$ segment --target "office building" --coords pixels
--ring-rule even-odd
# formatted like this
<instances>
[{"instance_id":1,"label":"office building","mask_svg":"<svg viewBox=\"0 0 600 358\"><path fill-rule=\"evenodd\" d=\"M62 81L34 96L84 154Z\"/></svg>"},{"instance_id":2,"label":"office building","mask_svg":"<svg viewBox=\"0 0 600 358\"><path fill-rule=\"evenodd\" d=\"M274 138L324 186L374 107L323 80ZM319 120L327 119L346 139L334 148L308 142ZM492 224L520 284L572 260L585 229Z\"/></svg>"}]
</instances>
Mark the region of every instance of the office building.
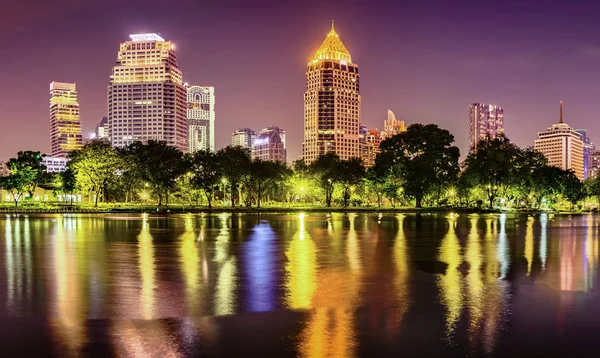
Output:
<instances>
[{"instance_id":1,"label":"office building","mask_svg":"<svg viewBox=\"0 0 600 358\"><path fill-rule=\"evenodd\" d=\"M387 118L384 122L383 129L380 134L382 140L392 137L402 132L406 131L405 121L401 120L397 120L394 113L389 109L387 113Z\"/></svg>"},{"instance_id":2,"label":"office building","mask_svg":"<svg viewBox=\"0 0 600 358\"><path fill-rule=\"evenodd\" d=\"M58 173L63 172L66 170L66 166L68 161L68 159L64 157L58 157L44 156L42 159L41 164L45 166L46 168L46 172L51 173Z\"/></svg>"},{"instance_id":3,"label":"office building","mask_svg":"<svg viewBox=\"0 0 600 358\"><path fill-rule=\"evenodd\" d=\"M381 133L377 129L373 129L369 130L365 124L361 124L359 128L359 145L360 157L363 161L363 165L367 167L371 167L375 164L375 160L377 155L380 151L379 147L381 142Z\"/></svg>"},{"instance_id":4,"label":"office building","mask_svg":"<svg viewBox=\"0 0 600 358\"><path fill-rule=\"evenodd\" d=\"M315 161L319 156L329 152L337 153L341 159L349 159L353 157L359 157L359 130L361 102L359 83L358 65L352 62L351 56L336 32L332 22L332 28L308 65L306 75L306 90L304 94L304 126L303 159L309 164Z\"/></svg>"},{"instance_id":5,"label":"office building","mask_svg":"<svg viewBox=\"0 0 600 358\"><path fill-rule=\"evenodd\" d=\"M215 123L215 100L214 87L198 86L187 86L187 103L188 137L188 151L192 153L198 150L206 150L215 151L215 146L214 141L215 131L214 127Z\"/></svg>"},{"instance_id":6,"label":"office building","mask_svg":"<svg viewBox=\"0 0 600 358\"><path fill-rule=\"evenodd\" d=\"M585 129L576 129L575 131L580 134L581 139L583 143L583 151L584 173L584 180L590 177L589 171L590 173L591 159L592 153L595 149L595 145L592 142L590 138L589 138Z\"/></svg>"},{"instance_id":7,"label":"office building","mask_svg":"<svg viewBox=\"0 0 600 358\"><path fill-rule=\"evenodd\" d=\"M79 104L77 98L76 83L70 83L52 82L50 85L50 132L51 156L56 157L67 157L69 153L82 147L82 138L81 125L79 117Z\"/></svg>"},{"instance_id":8,"label":"office building","mask_svg":"<svg viewBox=\"0 0 600 358\"><path fill-rule=\"evenodd\" d=\"M108 137L108 119L107 117L103 117L96 125L93 139L107 139Z\"/></svg>"},{"instance_id":9,"label":"office building","mask_svg":"<svg viewBox=\"0 0 600 358\"><path fill-rule=\"evenodd\" d=\"M562 100L560 103L560 112L559 123L553 125L545 131L538 133L538 139L535 141L534 148L544 154L548 160L549 165L560 167L564 170L573 170L580 180L584 179L583 141L581 139L581 135L567 124L563 122L562 107Z\"/></svg>"},{"instance_id":10,"label":"office building","mask_svg":"<svg viewBox=\"0 0 600 358\"><path fill-rule=\"evenodd\" d=\"M589 165L588 178L596 178L600 169L600 150L596 149L593 149L589 158Z\"/></svg>"},{"instance_id":11,"label":"office building","mask_svg":"<svg viewBox=\"0 0 600 358\"><path fill-rule=\"evenodd\" d=\"M287 159L286 152L286 138L285 131L278 127L273 126L264 129L260 131L253 142L252 151L252 158L268 161L277 161L285 164Z\"/></svg>"},{"instance_id":12,"label":"office building","mask_svg":"<svg viewBox=\"0 0 600 358\"><path fill-rule=\"evenodd\" d=\"M479 142L486 139L493 139L504 133L504 129L503 108L498 106L479 103L474 103L469 106L469 149L471 152L476 150Z\"/></svg>"},{"instance_id":13,"label":"office building","mask_svg":"<svg viewBox=\"0 0 600 358\"><path fill-rule=\"evenodd\" d=\"M186 101L187 91L183 85L182 72L178 66L174 44L165 40L156 33L130 35L131 40L121 44L116 63L113 68L108 89L108 138L114 147L123 147L137 141L145 142L149 140L165 141L169 145L173 146L184 152L188 151L188 126L186 112Z\"/></svg>"},{"instance_id":14,"label":"office building","mask_svg":"<svg viewBox=\"0 0 600 358\"><path fill-rule=\"evenodd\" d=\"M240 146L246 148L251 149L253 144L256 137L256 132L249 128L241 128L232 133L232 137L231 146Z\"/></svg>"}]
</instances>

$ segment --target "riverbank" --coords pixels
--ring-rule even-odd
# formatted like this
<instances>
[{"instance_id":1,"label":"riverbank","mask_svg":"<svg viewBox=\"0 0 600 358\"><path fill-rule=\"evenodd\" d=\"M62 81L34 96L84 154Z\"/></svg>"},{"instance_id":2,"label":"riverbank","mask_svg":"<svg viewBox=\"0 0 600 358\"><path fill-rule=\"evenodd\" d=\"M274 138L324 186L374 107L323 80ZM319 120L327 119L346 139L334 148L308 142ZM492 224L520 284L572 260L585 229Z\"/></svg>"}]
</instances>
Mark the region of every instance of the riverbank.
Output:
<instances>
[{"instance_id":1,"label":"riverbank","mask_svg":"<svg viewBox=\"0 0 600 358\"><path fill-rule=\"evenodd\" d=\"M85 214L98 214L117 213L128 214L150 213L171 214L194 213L289 213L312 212L322 213L333 212L370 212L393 213L447 213L451 212L466 213L480 213L478 214L507 212L514 213L540 213L536 210L514 211L467 208L441 207L425 207L421 208L409 207L350 207L346 208L338 207L303 206L269 206L258 208L216 206L212 208L176 205L164 206L137 206L113 204L115 205L102 205L97 207L89 206L22 206L18 207L10 206L0 206L0 213L17 214L58 214L62 213Z\"/></svg>"}]
</instances>

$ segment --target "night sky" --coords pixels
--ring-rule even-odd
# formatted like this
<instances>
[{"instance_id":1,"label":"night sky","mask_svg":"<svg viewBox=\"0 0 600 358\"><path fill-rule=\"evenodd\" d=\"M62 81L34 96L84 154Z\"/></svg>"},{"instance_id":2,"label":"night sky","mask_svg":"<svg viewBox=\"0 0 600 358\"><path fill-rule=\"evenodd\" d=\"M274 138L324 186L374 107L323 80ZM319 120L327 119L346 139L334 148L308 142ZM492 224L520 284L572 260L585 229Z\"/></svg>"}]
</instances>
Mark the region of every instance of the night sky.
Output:
<instances>
[{"instance_id":1,"label":"night sky","mask_svg":"<svg viewBox=\"0 0 600 358\"><path fill-rule=\"evenodd\" d=\"M520 146L532 145L537 133L558 121L558 101L564 100L564 121L574 127L587 129L592 139L600 143L600 81L600 5L590 1L572 1L555 4L550 1L342 1L299 1L290 3L279 1L197 1L113 0L93 1L71 0L23 0L4 3L0 12L0 28L3 38L0 53L0 160L5 160L20 150L49 151L48 89L50 81L77 82L84 138L93 132L96 123L106 112L106 88L120 42L127 41L129 33L158 32L166 39L174 42L185 81L194 84L216 86L216 146L220 148L230 143L231 132L239 127L251 127L257 130L270 125L279 125L288 132L288 158L293 161L301 154L304 78L307 63L330 29L331 18L335 19L336 29L361 72L362 121L372 128L380 128L389 108L408 123L436 123L452 132L463 154L467 148L468 105L474 101L504 106L506 135Z\"/></svg>"}]
</instances>

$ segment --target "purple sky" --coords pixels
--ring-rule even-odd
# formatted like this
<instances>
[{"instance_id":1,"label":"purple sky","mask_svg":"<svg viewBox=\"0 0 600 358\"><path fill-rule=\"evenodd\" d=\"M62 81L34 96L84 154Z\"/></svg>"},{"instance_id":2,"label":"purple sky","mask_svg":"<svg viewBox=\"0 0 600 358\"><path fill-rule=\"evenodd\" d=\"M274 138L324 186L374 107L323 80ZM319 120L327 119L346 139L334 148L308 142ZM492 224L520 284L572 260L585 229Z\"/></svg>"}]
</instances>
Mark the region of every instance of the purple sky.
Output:
<instances>
[{"instance_id":1,"label":"purple sky","mask_svg":"<svg viewBox=\"0 0 600 358\"><path fill-rule=\"evenodd\" d=\"M600 6L588 1L572 1L557 5L549 1L389 1L298 1L291 5L280 1L196 1L114 0L92 1L70 0L22 0L4 4L0 16L0 29L4 37L0 54L0 161L24 149L49 151L48 88L50 81L77 82L84 136L88 136L106 111L106 87L120 42L127 40L130 33L157 32L175 43L185 80L191 84L211 85L216 87L216 146L229 145L231 132L239 127L262 128L271 125L282 126L288 133L288 158L294 160L301 154L304 78L307 63L329 30L331 19L335 19L337 31L359 67L361 75L362 121L370 127L380 128L389 108L408 123L436 123L452 132L463 154L467 146L468 104L476 101L504 106L506 135L520 146L532 146L536 133L558 121L558 101L564 100L564 121L577 128L586 128L592 140L600 141L599 105L600 69Z\"/></svg>"}]
</instances>

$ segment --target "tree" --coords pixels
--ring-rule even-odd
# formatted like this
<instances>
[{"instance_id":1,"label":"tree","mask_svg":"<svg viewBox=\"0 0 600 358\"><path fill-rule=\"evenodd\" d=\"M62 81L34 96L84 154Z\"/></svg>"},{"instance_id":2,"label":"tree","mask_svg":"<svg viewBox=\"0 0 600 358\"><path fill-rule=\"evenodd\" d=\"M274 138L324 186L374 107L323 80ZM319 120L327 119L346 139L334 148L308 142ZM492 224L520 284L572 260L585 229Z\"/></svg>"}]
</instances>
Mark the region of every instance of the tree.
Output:
<instances>
[{"instance_id":1,"label":"tree","mask_svg":"<svg viewBox=\"0 0 600 358\"><path fill-rule=\"evenodd\" d=\"M537 207L540 208L544 198L549 201L554 197L562 192L562 184L561 182L563 174L563 169L553 166L544 165L534 169L531 174L530 184L532 191L532 195L537 203Z\"/></svg>"},{"instance_id":2,"label":"tree","mask_svg":"<svg viewBox=\"0 0 600 358\"><path fill-rule=\"evenodd\" d=\"M226 179L230 188L231 198L231 206L234 207L236 203L236 193L239 189L239 185L242 178L248 172L250 163L251 162L249 150L240 146L228 146L216 152L219 163L220 171L225 179Z\"/></svg>"},{"instance_id":3,"label":"tree","mask_svg":"<svg viewBox=\"0 0 600 358\"><path fill-rule=\"evenodd\" d=\"M386 181L386 173L380 171L378 167L374 165L369 168L366 172L365 176L365 180L366 186L369 191L374 193L377 199L377 206L380 207L382 206L383 193L383 189Z\"/></svg>"},{"instance_id":4,"label":"tree","mask_svg":"<svg viewBox=\"0 0 600 358\"><path fill-rule=\"evenodd\" d=\"M450 132L440 128L436 125L413 124L406 129L408 130L383 141L380 147L381 152L376 159L376 164L387 170L397 170L401 177L405 193L415 199L416 207L421 207L423 198L435 188L454 182L459 171L458 160L460 155L458 147L452 145L454 138Z\"/></svg>"},{"instance_id":5,"label":"tree","mask_svg":"<svg viewBox=\"0 0 600 358\"><path fill-rule=\"evenodd\" d=\"M136 161L139 175L142 180L147 182L159 199L158 205L163 206L163 196L168 206L169 192L175 188L178 178L185 173L186 169L184 164L183 155L176 147L170 146L164 141L159 141L149 140L147 143L135 142L129 145L129 149Z\"/></svg>"},{"instance_id":6,"label":"tree","mask_svg":"<svg viewBox=\"0 0 600 358\"><path fill-rule=\"evenodd\" d=\"M335 186L339 179L338 172L340 160L339 156L333 152L329 152L318 157L310 166L312 175L313 173L325 195L325 202L327 207L331 207L332 198Z\"/></svg>"},{"instance_id":7,"label":"tree","mask_svg":"<svg viewBox=\"0 0 600 358\"><path fill-rule=\"evenodd\" d=\"M0 178L0 185L5 189L11 193L16 207L18 206L18 203L24 193L27 192L31 185L31 182L36 180L36 171L29 167L30 166L20 167L13 162L9 167L10 174L8 176Z\"/></svg>"},{"instance_id":8,"label":"tree","mask_svg":"<svg viewBox=\"0 0 600 358\"><path fill-rule=\"evenodd\" d=\"M501 191L506 191L509 185L515 181L515 174L518 172L516 163L520 154L520 149L509 141L507 137L501 136L499 137L480 141L477 147L477 150L469 154L464 164L466 168L463 174L471 181L485 190L489 203L489 207L493 209L493 204L495 199Z\"/></svg>"},{"instance_id":9,"label":"tree","mask_svg":"<svg viewBox=\"0 0 600 358\"><path fill-rule=\"evenodd\" d=\"M29 182L25 184L27 193L28 192L31 198L33 196L35 191L39 184L43 182L48 178L46 168L42 163L43 156L38 151L19 151L16 158L12 158L7 162L7 166L11 171L27 168L33 173L33 177Z\"/></svg>"},{"instance_id":10,"label":"tree","mask_svg":"<svg viewBox=\"0 0 600 358\"><path fill-rule=\"evenodd\" d=\"M77 185L82 189L88 191L91 199L91 193L95 192L94 206L97 206L100 197L104 192L109 183L115 180L117 171L119 169L120 159L117 153L107 141L91 141L83 146L82 149L71 152L69 156L70 160L67 165L75 174Z\"/></svg>"},{"instance_id":11,"label":"tree","mask_svg":"<svg viewBox=\"0 0 600 358\"><path fill-rule=\"evenodd\" d=\"M256 200L257 207L260 208L261 202L266 192L273 189L284 180L286 176L291 175L291 171L282 163L274 161L264 161L259 159L255 159L250 163L248 172L241 178L241 182L243 183L252 199Z\"/></svg>"},{"instance_id":12,"label":"tree","mask_svg":"<svg viewBox=\"0 0 600 358\"><path fill-rule=\"evenodd\" d=\"M560 180L561 184L561 194L569 201L571 205L571 209L573 209L573 206L579 201L585 198L585 193L582 181L580 181L572 170L563 170Z\"/></svg>"},{"instance_id":13,"label":"tree","mask_svg":"<svg viewBox=\"0 0 600 358\"><path fill-rule=\"evenodd\" d=\"M55 174L53 182L54 186L53 192L55 196L62 195L66 196L71 194L71 199L69 202L71 205L73 201L73 194L76 188L76 177L73 168L67 168L64 172Z\"/></svg>"},{"instance_id":14,"label":"tree","mask_svg":"<svg viewBox=\"0 0 600 358\"><path fill-rule=\"evenodd\" d=\"M217 154L208 150L200 150L188 156L187 161L191 175L191 183L192 187L203 192L207 200L208 207L212 209L212 200L215 191L222 177L221 168L219 164L219 159Z\"/></svg>"},{"instance_id":15,"label":"tree","mask_svg":"<svg viewBox=\"0 0 600 358\"><path fill-rule=\"evenodd\" d=\"M344 208L348 207L348 202L355 187L361 183L365 176L365 169L360 158L350 158L352 159L339 161L337 165L337 180L340 184L342 189L343 203Z\"/></svg>"}]
</instances>

